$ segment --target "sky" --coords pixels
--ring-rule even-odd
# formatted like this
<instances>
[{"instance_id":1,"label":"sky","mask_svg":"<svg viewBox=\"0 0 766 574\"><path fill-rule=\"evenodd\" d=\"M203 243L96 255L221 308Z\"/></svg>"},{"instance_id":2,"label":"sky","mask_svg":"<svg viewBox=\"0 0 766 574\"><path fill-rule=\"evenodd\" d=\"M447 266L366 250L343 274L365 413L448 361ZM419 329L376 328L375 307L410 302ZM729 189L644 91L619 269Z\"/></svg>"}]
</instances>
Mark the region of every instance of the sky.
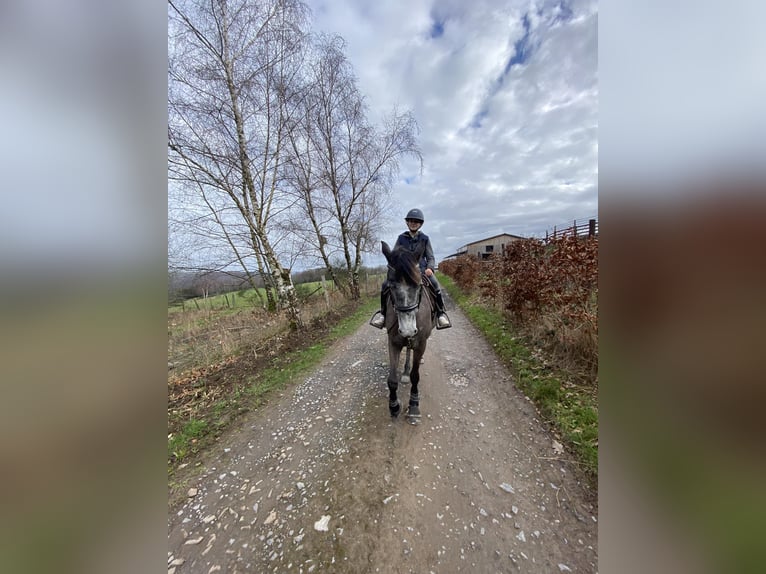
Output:
<instances>
[{"instance_id":1,"label":"sky","mask_svg":"<svg viewBox=\"0 0 766 574\"><path fill-rule=\"evenodd\" d=\"M379 3L360 0L307 0L313 12L313 30L341 35L346 41L346 51L368 105L370 119L377 121L394 108L412 111L418 123L424 166L413 160L402 161L399 179L391 190L396 213L383 239L391 243L406 229L403 219L409 208L421 208L426 218L422 230L430 237L437 263L467 243L502 233L541 237L547 230L598 216L598 9L595 1L499 0L393 0Z\"/></svg>"},{"instance_id":2,"label":"sky","mask_svg":"<svg viewBox=\"0 0 766 574\"><path fill-rule=\"evenodd\" d=\"M422 176L414 164L403 165L402 177L393 192L401 211L386 238L391 242L404 228L403 216L410 207L421 207L439 259L470 241L498 233L541 234L550 227L601 214L600 228L619 181L641 184L649 202L665 191L661 179L682 180L744 171L766 180L763 139L766 128L766 77L764 70L766 3L749 0L680 0L676 2L613 0L594 2L489 1L307 0L314 11L314 29L341 34L371 110L380 115L396 103L412 110L420 124L425 166ZM4 137L0 143L4 201L0 214L0 265L29 269L82 265L99 270L163 258L166 247L167 5L149 0L101 3L98 10L46 0L30 0L3 14L0 38L0 67L6 80L0 98ZM679 201L695 201L674 192Z\"/></svg>"}]
</instances>

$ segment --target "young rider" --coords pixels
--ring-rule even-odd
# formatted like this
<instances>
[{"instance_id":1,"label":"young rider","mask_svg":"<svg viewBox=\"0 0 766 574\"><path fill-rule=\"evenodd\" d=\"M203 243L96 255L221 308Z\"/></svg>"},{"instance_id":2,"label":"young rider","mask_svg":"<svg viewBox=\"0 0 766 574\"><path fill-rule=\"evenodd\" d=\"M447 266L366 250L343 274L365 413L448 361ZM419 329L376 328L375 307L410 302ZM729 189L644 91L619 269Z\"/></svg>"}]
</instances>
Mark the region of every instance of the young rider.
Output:
<instances>
[{"instance_id":1,"label":"young rider","mask_svg":"<svg viewBox=\"0 0 766 574\"><path fill-rule=\"evenodd\" d=\"M437 312L437 329L451 328L451 323L445 311L441 288L434 274L435 260L429 237L420 230L424 222L424 217L421 209L410 209L405 218L408 230L398 236L395 247L402 246L415 254L420 266L421 272L427 276L435 293ZM381 309L374 314L370 322L373 327L381 328L385 327L385 314L387 305L388 285L384 280L381 289Z\"/></svg>"}]
</instances>

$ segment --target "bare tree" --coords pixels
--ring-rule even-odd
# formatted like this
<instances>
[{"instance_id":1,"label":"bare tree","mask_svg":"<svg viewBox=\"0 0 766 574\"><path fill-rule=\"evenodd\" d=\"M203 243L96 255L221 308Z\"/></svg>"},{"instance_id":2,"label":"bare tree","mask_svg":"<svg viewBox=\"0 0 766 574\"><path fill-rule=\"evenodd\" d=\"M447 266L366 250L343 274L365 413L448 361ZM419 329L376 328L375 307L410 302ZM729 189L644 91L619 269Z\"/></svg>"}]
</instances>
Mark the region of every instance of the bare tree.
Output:
<instances>
[{"instance_id":1,"label":"bare tree","mask_svg":"<svg viewBox=\"0 0 766 574\"><path fill-rule=\"evenodd\" d=\"M221 231L222 236L245 271L253 259L278 307L286 310L293 326L299 328L303 326L298 298L290 276L290 269L283 265L273 244L272 217L286 207L287 196L281 192L287 133L300 94L297 88L303 54L307 8L300 0L169 0L169 85L168 154L170 179L194 195Z\"/></svg>"},{"instance_id":2,"label":"bare tree","mask_svg":"<svg viewBox=\"0 0 766 574\"><path fill-rule=\"evenodd\" d=\"M399 162L402 157L408 155L416 157L422 163L422 157L416 138L418 127L413 115L409 112L400 113L394 108L381 127L360 130L359 137L354 140L350 137L347 142L350 161L350 189L351 201L341 220L341 229L344 245L351 245L354 249L346 251L346 261L350 268L352 290L355 297L359 297L359 273L362 261L361 254L378 248L379 227L389 206L389 191L399 170ZM355 259L349 259L352 252Z\"/></svg>"},{"instance_id":3,"label":"bare tree","mask_svg":"<svg viewBox=\"0 0 766 574\"><path fill-rule=\"evenodd\" d=\"M416 141L417 125L411 113L393 111L379 129L369 123L364 100L358 90L352 68L345 55L342 37L319 37L315 45L317 49L307 80L308 85L303 114L295 119L296 127L290 131L291 143L290 181L300 200L301 208L305 216L305 231L313 234L313 242L329 274L340 290L356 300L360 296L359 277L363 252L371 251L402 156L412 155L423 161ZM339 278L333 259L339 256L344 263L347 285Z\"/></svg>"},{"instance_id":4,"label":"bare tree","mask_svg":"<svg viewBox=\"0 0 766 574\"><path fill-rule=\"evenodd\" d=\"M317 150L317 143L319 136L315 117L317 106L317 97L306 97L304 101L303 114L296 118L296 127L289 132L292 153L288 171L293 190L297 196L296 209L300 215L293 220L292 232L304 238L318 254L332 281L345 296L349 294L345 282L340 279L337 272L338 267L331 262L337 246L333 240L336 235L332 210L326 203L326 194L322 194L322 185L320 180L322 163Z\"/></svg>"}]
</instances>

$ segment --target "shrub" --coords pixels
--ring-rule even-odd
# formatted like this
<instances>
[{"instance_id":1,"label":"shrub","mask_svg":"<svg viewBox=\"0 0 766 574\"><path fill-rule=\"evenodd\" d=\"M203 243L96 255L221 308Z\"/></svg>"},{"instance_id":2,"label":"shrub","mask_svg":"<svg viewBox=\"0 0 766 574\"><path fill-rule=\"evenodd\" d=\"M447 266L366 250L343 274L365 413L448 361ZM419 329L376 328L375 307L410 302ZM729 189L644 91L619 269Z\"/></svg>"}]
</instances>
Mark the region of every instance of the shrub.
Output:
<instances>
[{"instance_id":1,"label":"shrub","mask_svg":"<svg viewBox=\"0 0 766 574\"><path fill-rule=\"evenodd\" d=\"M513 323L547 344L557 354L568 359L578 368L595 378L598 364L598 238L579 238L570 235L543 240L529 238L515 241L506 247L503 253L485 261L466 256L442 262L439 270L453 279L463 292L480 294L505 311Z\"/></svg>"}]
</instances>

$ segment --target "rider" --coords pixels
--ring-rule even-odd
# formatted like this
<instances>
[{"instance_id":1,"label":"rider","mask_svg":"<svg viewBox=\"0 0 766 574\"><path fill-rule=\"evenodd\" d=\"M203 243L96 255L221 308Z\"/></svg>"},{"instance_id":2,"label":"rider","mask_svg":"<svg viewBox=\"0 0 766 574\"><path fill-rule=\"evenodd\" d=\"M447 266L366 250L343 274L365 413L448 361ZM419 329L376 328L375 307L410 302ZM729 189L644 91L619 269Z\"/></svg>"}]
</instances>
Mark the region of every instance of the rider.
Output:
<instances>
[{"instance_id":1,"label":"rider","mask_svg":"<svg viewBox=\"0 0 766 574\"><path fill-rule=\"evenodd\" d=\"M437 310L437 330L452 327L451 323L445 311L441 288L434 274L435 259L429 237L420 231L425 220L422 211L416 208L409 211L405 218L408 230L397 237L395 247L402 246L415 254L419 262L420 269L428 278L434 291ZM387 281L384 281L381 288L381 309L374 314L369 324L380 329L385 326L385 314L387 305L388 287Z\"/></svg>"}]
</instances>

